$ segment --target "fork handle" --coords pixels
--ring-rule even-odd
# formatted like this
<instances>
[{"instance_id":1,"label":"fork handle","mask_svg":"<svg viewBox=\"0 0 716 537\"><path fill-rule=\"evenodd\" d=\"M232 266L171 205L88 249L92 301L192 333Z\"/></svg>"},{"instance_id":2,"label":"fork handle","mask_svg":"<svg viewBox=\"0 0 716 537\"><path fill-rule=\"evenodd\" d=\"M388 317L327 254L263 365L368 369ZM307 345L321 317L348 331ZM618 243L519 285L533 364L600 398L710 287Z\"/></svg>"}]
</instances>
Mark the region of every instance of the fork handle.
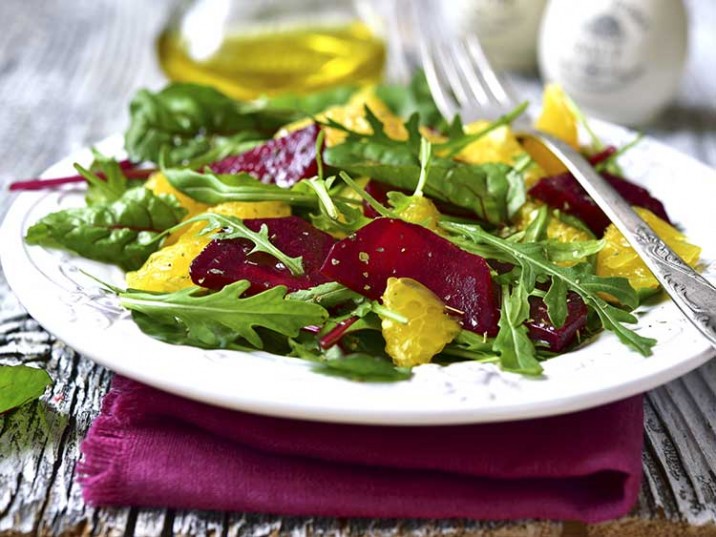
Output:
<instances>
[{"instance_id":1,"label":"fork handle","mask_svg":"<svg viewBox=\"0 0 716 537\"><path fill-rule=\"evenodd\" d=\"M670 248L657 235L638 215L631 207L594 169L580 154L567 144L549 135L527 128L516 134L522 137L530 137L536 139L548 148L569 170L599 206L622 233L689 321L694 324L709 341L716 348L716 288L702 276L692 269Z\"/></svg>"}]
</instances>

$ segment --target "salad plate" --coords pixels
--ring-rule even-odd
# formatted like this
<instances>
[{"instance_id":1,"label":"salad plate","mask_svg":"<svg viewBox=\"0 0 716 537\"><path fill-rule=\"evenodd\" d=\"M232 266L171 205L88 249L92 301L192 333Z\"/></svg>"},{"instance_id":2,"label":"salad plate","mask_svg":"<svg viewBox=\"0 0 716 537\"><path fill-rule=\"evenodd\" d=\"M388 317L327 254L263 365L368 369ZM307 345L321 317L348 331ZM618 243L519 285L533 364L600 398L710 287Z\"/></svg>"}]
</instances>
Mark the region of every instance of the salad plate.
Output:
<instances>
[{"instance_id":1,"label":"salad plate","mask_svg":"<svg viewBox=\"0 0 716 537\"><path fill-rule=\"evenodd\" d=\"M638 309L638 334L659 340L648 359L622 345L612 332L603 332L587 345L544 362L544 375L536 379L502 371L496 365L469 361L446 365L426 364L414 368L411 380L395 383L361 383L314 373L310 361L258 352L213 350L163 343L142 333L126 310L94 278L124 287L123 273L117 268L84 259L69 252L28 245L22 240L31 224L50 212L83 204L84 188L69 185L59 190L20 193L13 203L0 230L2 268L11 287L27 310L42 326L78 352L122 375L175 394L227 408L289 418L364 424L431 425L506 421L560 414L605 404L652 389L701 365L713 355L713 350L667 298ZM701 268L705 278L716 283L716 210L716 171L648 137L620 160L630 179L647 188L665 203L670 215L691 241L702 247ZM74 161L86 165L93 159L90 150L82 150L46 170L44 178L72 174ZM623 128L595 121L592 126L605 141L621 146L635 135ZM105 154L122 157L122 136L114 136L95 146Z\"/></svg>"}]
</instances>

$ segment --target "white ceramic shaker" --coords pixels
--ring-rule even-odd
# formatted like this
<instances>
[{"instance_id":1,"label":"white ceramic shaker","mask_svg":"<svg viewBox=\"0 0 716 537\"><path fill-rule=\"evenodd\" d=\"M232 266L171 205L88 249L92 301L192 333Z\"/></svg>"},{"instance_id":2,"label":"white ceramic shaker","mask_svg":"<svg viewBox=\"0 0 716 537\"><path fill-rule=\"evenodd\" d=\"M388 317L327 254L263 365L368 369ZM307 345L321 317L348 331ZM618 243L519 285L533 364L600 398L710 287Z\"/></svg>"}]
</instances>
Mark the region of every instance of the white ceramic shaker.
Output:
<instances>
[{"instance_id":1,"label":"white ceramic shaker","mask_svg":"<svg viewBox=\"0 0 716 537\"><path fill-rule=\"evenodd\" d=\"M540 31L538 56L540 69L545 82L559 82L569 95L589 114L595 117L626 125L641 125L653 119L674 96L678 88L687 53L687 17L682 0L550 0L546 8Z\"/></svg>"},{"instance_id":2,"label":"white ceramic shaker","mask_svg":"<svg viewBox=\"0 0 716 537\"><path fill-rule=\"evenodd\" d=\"M443 0L443 8L445 16L460 34L474 33L478 37L483 48L494 66L499 69L532 70L536 69L537 43L539 27L546 0Z\"/></svg>"}]
</instances>

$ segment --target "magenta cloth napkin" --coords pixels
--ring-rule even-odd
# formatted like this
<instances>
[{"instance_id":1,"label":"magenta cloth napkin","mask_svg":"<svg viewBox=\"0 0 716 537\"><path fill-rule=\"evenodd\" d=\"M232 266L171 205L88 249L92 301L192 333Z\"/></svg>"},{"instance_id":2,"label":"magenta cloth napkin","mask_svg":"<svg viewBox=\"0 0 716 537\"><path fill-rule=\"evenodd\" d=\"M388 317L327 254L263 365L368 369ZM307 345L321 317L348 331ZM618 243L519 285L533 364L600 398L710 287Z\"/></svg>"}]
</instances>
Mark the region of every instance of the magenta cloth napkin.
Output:
<instances>
[{"instance_id":1,"label":"magenta cloth napkin","mask_svg":"<svg viewBox=\"0 0 716 537\"><path fill-rule=\"evenodd\" d=\"M268 417L221 409L174 396L117 376L82 446L84 457L80 467L84 497L89 504L207 509L305 516L504 519L535 518L597 522L627 514L637 497L640 482L643 420L641 397L570 415L517 422L462 426L420 427L394 427L330 424Z\"/></svg>"}]
</instances>

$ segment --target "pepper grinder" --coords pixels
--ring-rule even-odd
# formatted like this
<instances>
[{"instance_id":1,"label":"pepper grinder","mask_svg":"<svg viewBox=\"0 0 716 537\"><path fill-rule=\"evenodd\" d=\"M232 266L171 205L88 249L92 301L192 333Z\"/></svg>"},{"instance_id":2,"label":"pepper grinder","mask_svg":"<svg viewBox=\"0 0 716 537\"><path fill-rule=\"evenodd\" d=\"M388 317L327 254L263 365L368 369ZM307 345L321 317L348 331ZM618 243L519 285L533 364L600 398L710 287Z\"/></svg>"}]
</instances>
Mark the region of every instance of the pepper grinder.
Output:
<instances>
[{"instance_id":1,"label":"pepper grinder","mask_svg":"<svg viewBox=\"0 0 716 537\"><path fill-rule=\"evenodd\" d=\"M687 19L683 0L549 0L541 25L538 52L540 70L545 81L560 83L565 90L589 115L624 125L642 125L652 120L673 98L677 91L687 55Z\"/></svg>"}]
</instances>

